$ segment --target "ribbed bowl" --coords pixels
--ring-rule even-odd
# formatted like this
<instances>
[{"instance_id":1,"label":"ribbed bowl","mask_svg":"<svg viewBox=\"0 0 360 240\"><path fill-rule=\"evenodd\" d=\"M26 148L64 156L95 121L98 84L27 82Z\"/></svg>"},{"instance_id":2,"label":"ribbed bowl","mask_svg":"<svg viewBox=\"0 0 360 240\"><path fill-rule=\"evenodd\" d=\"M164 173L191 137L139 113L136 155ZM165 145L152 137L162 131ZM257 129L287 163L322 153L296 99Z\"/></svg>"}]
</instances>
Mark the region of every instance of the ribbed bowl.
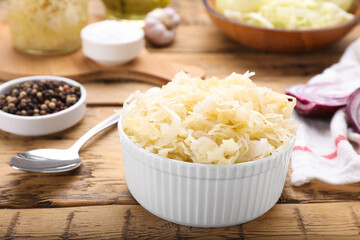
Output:
<instances>
[{"instance_id":1,"label":"ribbed bowl","mask_svg":"<svg viewBox=\"0 0 360 240\"><path fill-rule=\"evenodd\" d=\"M133 143L123 131L122 119L120 119L118 129L121 142L125 175L128 187L134 198L147 210L157 216L166 220L183 225L201 227L220 227L240 224L254 219L262 215L275 205L281 194L283 189L288 167L290 156L295 142L292 138L288 148L272 156L255 161L230 165L209 165L183 162L163 157L150 153Z\"/></svg>"}]
</instances>

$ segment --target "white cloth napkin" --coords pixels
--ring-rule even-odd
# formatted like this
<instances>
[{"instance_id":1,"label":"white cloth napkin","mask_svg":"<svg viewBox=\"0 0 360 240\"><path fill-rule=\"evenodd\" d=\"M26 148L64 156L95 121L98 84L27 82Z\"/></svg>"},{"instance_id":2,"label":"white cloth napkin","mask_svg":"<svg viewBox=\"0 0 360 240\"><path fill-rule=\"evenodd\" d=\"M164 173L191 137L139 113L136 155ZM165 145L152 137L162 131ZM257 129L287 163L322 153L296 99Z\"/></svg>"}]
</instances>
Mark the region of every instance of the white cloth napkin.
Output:
<instances>
[{"instance_id":1,"label":"white cloth napkin","mask_svg":"<svg viewBox=\"0 0 360 240\"><path fill-rule=\"evenodd\" d=\"M330 184L344 184L358 182L360 181L360 158L359 153L360 135L354 132L348 125L346 118L345 109L339 109L330 120L307 118L294 113L293 117L299 124L299 128L297 132L297 138L292 155L292 171L291 183L295 186L299 186L313 179L317 179ZM322 73L312 78L308 83L333 82L339 82L346 83L352 81L356 81L360 83L360 38L348 47L339 62L327 69Z\"/></svg>"}]
</instances>

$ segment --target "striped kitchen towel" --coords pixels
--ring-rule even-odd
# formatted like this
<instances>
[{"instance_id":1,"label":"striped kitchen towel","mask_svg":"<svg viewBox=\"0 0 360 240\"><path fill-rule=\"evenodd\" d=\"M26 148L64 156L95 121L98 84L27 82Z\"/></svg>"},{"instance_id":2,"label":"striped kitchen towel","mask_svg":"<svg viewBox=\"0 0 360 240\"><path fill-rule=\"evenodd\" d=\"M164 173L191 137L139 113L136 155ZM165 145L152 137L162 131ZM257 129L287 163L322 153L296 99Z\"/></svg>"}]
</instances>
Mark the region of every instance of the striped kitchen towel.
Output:
<instances>
[{"instance_id":1,"label":"striped kitchen towel","mask_svg":"<svg viewBox=\"0 0 360 240\"><path fill-rule=\"evenodd\" d=\"M299 186L313 179L317 179L330 184L344 184L358 182L360 181L360 158L359 154L360 150L360 135L354 132L348 123L346 118L345 109L339 109L331 119L320 119L308 118L301 116L296 113L293 114L294 120L299 123L299 128L296 135L297 138L293 152L291 165L292 171L291 183L295 186ZM335 64L320 74L312 78L308 83L329 82L335 82L360 81L360 39L350 45L345 52L339 63Z\"/></svg>"}]
</instances>

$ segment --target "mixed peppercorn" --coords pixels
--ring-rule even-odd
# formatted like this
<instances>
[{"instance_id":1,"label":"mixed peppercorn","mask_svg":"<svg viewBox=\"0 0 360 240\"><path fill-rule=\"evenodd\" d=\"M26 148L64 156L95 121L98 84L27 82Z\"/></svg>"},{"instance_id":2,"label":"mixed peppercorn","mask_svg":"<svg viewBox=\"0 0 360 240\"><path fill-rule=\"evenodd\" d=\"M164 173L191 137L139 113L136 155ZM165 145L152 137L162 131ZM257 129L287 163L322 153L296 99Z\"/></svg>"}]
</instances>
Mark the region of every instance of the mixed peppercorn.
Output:
<instances>
[{"instance_id":1,"label":"mixed peppercorn","mask_svg":"<svg viewBox=\"0 0 360 240\"><path fill-rule=\"evenodd\" d=\"M80 99L81 93L80 87L76 86L72 86L64 82L51 80L36 80L34 81L28 81L14 85L9 93L0 96L0 110L12 114L27 116L37 116L55 113L68 108L76 103Z\"/></svg>"}]
</instances>

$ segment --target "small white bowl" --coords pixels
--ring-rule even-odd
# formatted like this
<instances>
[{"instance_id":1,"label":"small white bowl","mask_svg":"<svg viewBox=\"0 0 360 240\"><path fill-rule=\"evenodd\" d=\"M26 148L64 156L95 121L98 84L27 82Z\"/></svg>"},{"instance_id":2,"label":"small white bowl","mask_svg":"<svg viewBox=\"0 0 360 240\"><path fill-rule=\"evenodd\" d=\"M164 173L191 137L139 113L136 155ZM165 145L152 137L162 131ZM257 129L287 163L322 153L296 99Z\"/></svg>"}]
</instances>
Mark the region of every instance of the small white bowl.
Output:
<instances>
[{"instance_id":1,"label":"small white bowl","mask_svg":"<svg viewBox=\"0 0 360 240\"><path fill-rule=\"evenodd\" d=\"M84 117L86 110L86 90L81 84L73 80L63 77L42 75L40 76L34 76L18 78L7 82L0 85L0 95L9 93L13 85L28 81L40 80L40 79L66 82L70 85L75 86L79 86L81 91L81 98L72 106L59 112L41 116L20 116L4 112L0 110L0 129L10 133L25 136L40 136L55 133L66 129L74 125Z\"/></svg>"},{"instance_id":2,"label":"small white bowl","mask_svg":"<svg viewBox=\"0 0 360 240\"><path fill-rule=\"evenodd\" d=\"M241 163L230 165L210 165L184 162L159 156L155 154L148 152L131 141L123 130L121 117L118 124L119 135L122 145L122 149L124 169L127 185L134 198L147 210L157 216L166 220L183 225L199 227L221 227L241 224L252 220L264 214L276 204L283 190L289 163L290 156L296 139L291 140L288 148L268 157L250 162Z\"/></svg>"},{"instance_id":3,"label":"small white bowl","mask_svg":"<svg viewBox=\"0 0 360 240\"><path fill-rule=\"evenodd\" d=\"M83 54L101 65L110 66L120 65L129 62L139 55L143 47L144 30L134 24L126 22L122 22L114 20L106 20L91 24L83 28L81 32Z\"/></svg>"}]
</instances>

